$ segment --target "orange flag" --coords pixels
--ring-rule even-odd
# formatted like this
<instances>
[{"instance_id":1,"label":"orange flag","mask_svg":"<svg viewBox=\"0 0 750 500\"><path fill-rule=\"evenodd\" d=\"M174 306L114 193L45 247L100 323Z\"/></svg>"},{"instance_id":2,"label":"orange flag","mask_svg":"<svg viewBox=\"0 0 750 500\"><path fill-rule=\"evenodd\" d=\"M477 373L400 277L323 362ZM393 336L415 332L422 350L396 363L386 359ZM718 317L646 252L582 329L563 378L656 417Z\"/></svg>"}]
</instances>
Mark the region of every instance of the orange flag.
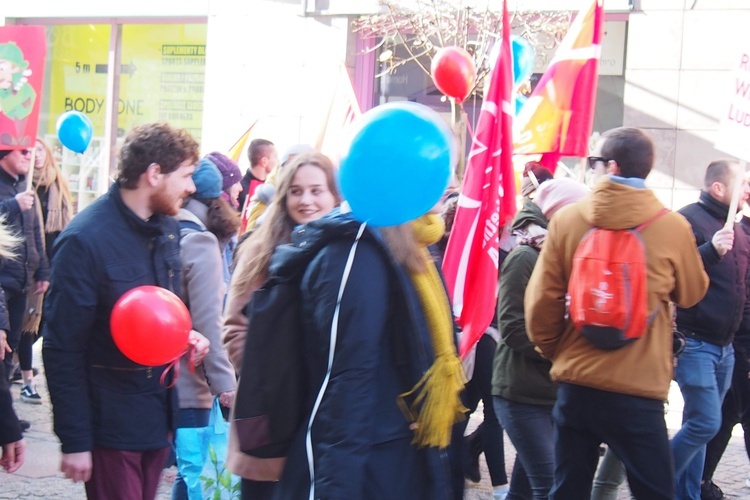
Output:
<instances>
[{"instance_id":1,"label":"orange flag","mask_svg":"<svg viewBox=\"0 0 750 500\"><path fill-rule=\"evenodd\" d=\"M560 156L573 156L584 157L588 155L589 138L592 130L598 79L598 70L601 47L602 26L604 21L603 0L589 0L589 5L578 14L557 51L553 60L515 120L515 154L543 153L541 163L553 171Z\"/></svg>"},{"instance_id":2,"label":"orange flag","mask_svg":"<svg viewBox=\"0 0 750 500\"><path fill-rule=\"evenodd\" d=\"M229 157L237 163L239 163L241 157L246 148L246 145L250 135L251 130L258 121L257 118L250 126L246 131L235 143L229 150L227 156Z\"/></svg>"}]
</instances>

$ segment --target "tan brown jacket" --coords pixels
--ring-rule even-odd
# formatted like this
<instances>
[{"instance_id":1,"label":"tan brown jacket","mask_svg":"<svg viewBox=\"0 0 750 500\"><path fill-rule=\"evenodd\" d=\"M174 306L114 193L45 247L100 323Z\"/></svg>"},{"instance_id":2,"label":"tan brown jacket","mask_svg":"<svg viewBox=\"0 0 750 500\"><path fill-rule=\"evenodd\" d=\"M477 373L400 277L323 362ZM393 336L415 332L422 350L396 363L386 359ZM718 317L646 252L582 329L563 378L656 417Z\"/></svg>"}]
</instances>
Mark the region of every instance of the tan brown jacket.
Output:
<instances>
[{"instance_id":1,"label":"tan brown jacket","mask_svg":"<svg viewBox=\"0 0 750 500\"><path fill-rule=\"evenodd\" d=\"M248 318L243 311L253 294L260 286L263 280L259 279L246 289L241 289L238 285L238 278L245 272L250 258L254 253L252 247L248 247L241 250L238 256L238 261L231 281L225 306L222 339L230 358L238 373L241 368L246 334L249 326ZM279 479L283 470L285 459L281 458L260 459L243 453L239 450L238 438L234 426L230 427L226 466L229 471L243 478L258 481L275 481ZM252 245L253 241L248 241L245 245Z\"/></svg>"},{"instance_id":2,"label":"tan brown jacket","mask_svg":"<svg viewBox=\"0 0 750 500\"><path fill-rule=\"evenodd\" d=\"M663 207L651 190L630 187L605 178L600 181L591 194L579 202L563 209L554 216L549 226L549 233L527 288L525 298L526 327L529 337L552 363L551 376L555 380L623 394L666 400L673 370L672 349L672 325L669 302L673 301L681 307L689 307L701 300L707 290L708 280L689 224L682 215L672 212L660 217L642 231L642 236L646 245L648 282L648 306L650 311L658 310L647 334L639 340L619 349L608 351L596 349L573 326L566 318L566 294L573 256L579 242L592 225L609 229L632 228L654 217Z\"/></svg>"}]
</instances>

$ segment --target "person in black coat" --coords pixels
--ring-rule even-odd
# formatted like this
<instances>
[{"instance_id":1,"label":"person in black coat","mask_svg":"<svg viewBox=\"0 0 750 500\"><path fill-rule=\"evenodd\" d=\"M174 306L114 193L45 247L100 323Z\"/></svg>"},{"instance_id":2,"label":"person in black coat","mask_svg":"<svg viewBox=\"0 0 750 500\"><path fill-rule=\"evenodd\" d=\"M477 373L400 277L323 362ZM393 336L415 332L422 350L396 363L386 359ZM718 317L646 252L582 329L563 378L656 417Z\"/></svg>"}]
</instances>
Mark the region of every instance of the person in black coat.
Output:
<instances>
[{"instance_id":1,"label":"person in black coat","mask_svg":"<svg viewBox=\"0 0 750 500\"><path fill-rule=\"evenodd\" d=\"M461 371L452 337L452 320L446 294L444 315L438 315L444 323L445 343L436 343L423 297L409 267L427 257L406 245L404 231L412 231L411 225L377 229L365 228L347 214L323 217L295 231L292 244L277 248L270 267L283 273L284 266L295 264L287 255L295 249L316 247L320 239L328 240L306 269L301 284L304 323L305 361L309 381L306 417L292 444L275 498L382 499L387 498L450 499L449 466L446 451L453 420L440 432L445 440L443 445L421 445L420 431L427 431L427 424L420 424L422 413L413 405L414 395L402 398L441 356L435 354L447 345L460 375ZM464 380L454 380L459 383L453 399L446 399L440 408L460 407L459 392Z\"/></svg>"},{"instance_id":2,"label":"person in black coat","mask_svg":"<svg viewBox=\"0 0 750 500\"><path fill-rule=\"evenodd\" d=\"M166 366L144 366L129 359L115 345L110 327L110 319L115 303L127 291L143 285L159 286L180 295L181 267L177 214L184 198L196 190L191 177L198 158L198 145L186 130L175 130L164 122L139 126L126 137L119 156L117 181L108 192L76 216L56 240L52 268L52 285L45 306L47 329L44 337L43 354L48 386L53 408L54 430L62 444L61 472L75 482L84 481L89 498L154 498L161 473L170 451L178 407L175 390L169 388L172 377ZM208 351L208 340L192 330L189 341L196 344L195 355L199 362Z\"/></svg>"},{"instance_id":3,"label":"person in black coat","mask_svg":"<svg viewBox=\"0 0 750 500\"><path fill-rule=\"evenodd\" d=\"M713 483L713 476L731 437L732 431L736 424L741 423L743 430L746 451L750 459L750 315L745 314L733 342L735 364L733 370L731 384L722 404L721 428L711 441L707 444L705 464L703 469L701 495L703 499L723 498L723 494L718 486ZM750 239L750 217L744 215L739 225Z\"/></svg>"},{"instance_id":4,"label":"person in black coat","mask_svg":"<svg viewBox=\"0 0 750 500\"><path fill-rule=\"evenodd\" d=\"M41 297L49 286L49 266L44 247L44 240L39 212L35 206L38 202L33 190L29 190L28 179L31 150L0 151L0 213L6 217L6 224L14 233L22 236L22 243L17 249L18 257L12 260L8 260L0 271L0 283L5 293L8 307L10 326L8 338L11 349L17 353L23 378L21 397L24 402L35 404L41 403L41 398L34 388L32 365L32 347L36 336L22 334L24 320L27 310L27 297L30 293ZM13 368L13 357L8 355L4 361L6 369L6 377L11 377Z\"/></svg>"},{"instance_id":5,"label":"person in black coat","mask_svg":"<svg viewBox=\"0 0 750 500\"><path fill-rule=\"evenodd\" d=\"M728 214L735 187L739 187L741 194L738 207L742 207L750 193L745 176L737 162L732 160L716 160L707 167L699 201L683 208L679 211L690 223L705 270L710 279L709 288L703 299L691 308L677 308L676 319L677 329L687 337L685 350L678 360L674 375L684 398L683 422L681 428L671 439L675 470L677 499L696 498L700 493L707 444L719 430L721 422L721 404L730 385L735 359L733 344L743 318L750 314L750 296L748 289L750 274L750 239L738 224L725 224L737 214Z\"/></svg>"},{"instance_id":6,"label":"person in black coat","mask_svg":"<svg viewBox=\"0 0 750 500\"><path fill-rule=\"evenodd\" d=\"M9 388L8 378L2 375L5 373L4 366L0 364L0 445L2 449L2 457L0 457L0 465L9 473L15 472L24 462L26 450L26 444L22 437L22 428L12 405L12 398ZM7 340L7 333L10 328L7 306L2 288L0 288L0 361L10 355L11 350ZM20 239L12 235L4 224L0 224L0 263L15 258L15 251L20 243Z\"/></svg>"}]
</instances>

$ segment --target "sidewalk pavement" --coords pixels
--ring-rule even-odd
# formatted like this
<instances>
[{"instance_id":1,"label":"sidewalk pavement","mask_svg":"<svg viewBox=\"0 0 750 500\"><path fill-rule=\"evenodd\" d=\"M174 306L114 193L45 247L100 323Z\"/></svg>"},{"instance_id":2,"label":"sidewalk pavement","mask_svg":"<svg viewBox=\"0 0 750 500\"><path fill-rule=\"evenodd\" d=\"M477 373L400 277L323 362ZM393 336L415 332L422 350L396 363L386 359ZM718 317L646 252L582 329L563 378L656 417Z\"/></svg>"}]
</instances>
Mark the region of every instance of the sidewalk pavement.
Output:
<instances>
[{"instance_id":1,"label":"sidewalk pavement","mask_svg":"<svg viewBox=\"0 0 750 500\"><path fill-rule=\"evenodd\" d=\"M20 402L20 385L13 384L11 388L18 417L31 422L31 428L24 436L27 443L27 456L24 465L14 474L0 473L0 499L28 499L35 498L73 500L86 498L82 483L75 484L63 477L59 470L60 453L58 440L52 431L51 408L43 370L36 379L36 387L42 397L43 405L33 405ZM729 499L750 499L750 489L744 485L750 474L750 464L745 450L742 429L737 426L713 479ZM465 500L492 500L492 489L487 468L484 459L480 459L482 479L478 484L467 482ZM675 432L680 426L682 406L682 399L678 389L673 382L667 421L670 432ZM174 467L166 470L161 482L157 497L161 500L169 499L175 472ZM506 435L505 444L506 469L510 477L515 455L512 445ZM468 431L474 430L481 420L481 406L470 419ZM34 347L35 365L42 368L40 341ZM629 491L626 484L620 488L618 500L630 499Z\"/></svg>"}]
</instances>

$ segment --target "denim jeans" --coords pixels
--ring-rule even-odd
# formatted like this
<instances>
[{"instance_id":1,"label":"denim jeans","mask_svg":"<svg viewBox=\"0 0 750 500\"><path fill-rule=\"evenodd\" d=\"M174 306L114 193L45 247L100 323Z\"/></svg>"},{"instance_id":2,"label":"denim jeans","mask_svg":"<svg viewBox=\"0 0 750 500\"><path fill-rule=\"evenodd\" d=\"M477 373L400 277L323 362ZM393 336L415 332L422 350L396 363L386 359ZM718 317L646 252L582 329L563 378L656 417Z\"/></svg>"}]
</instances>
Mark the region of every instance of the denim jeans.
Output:
<instances>
[{"instance_id":1,"label":"denim jeans","mask_svg":"<svg viewBox=\"0 0 750 500\"><path fill-rule=\"evenodd\" d=\"M491 393L492 365L496 343L490 335L486 334L480 338L476 348L476 358L474 371L472 379L468 381L461 395L462 403L469 411L467 418L454 426L452 441L454 445L450 447L448 453L451 466L451 484L454 498L461 500L464 496L464 466L469 463L470 455L463 438L469 419L469 415L477 409L479 401L483 402L484 419L477 430L485 457L493 487L507 484L508 480L505 468L503 429L495 413L493 406Z\"/></svg>"},{"instance_id":2,"label":"denim jeans","mask_svg":"<svg viewBox=\"0 0 750 500\"><path fill-rule=\"evenodd\" d=\"M750 382L747 371L742 369L737 369L737 356L735 356L735 367L730 388L723 401L722 408L722 422L720 430L716 435L707 445L705 463L702 476L704 481L712 480L715 471L730 440L733 428L737 423L741 423L744 433L744 440L746 452L750 459Z\"/></svg>"},{"instance_id":3,"label":"denim jeans","mask_svg":"<svg viewBox=\"0 0 750 500\"><path fill-rule=\"evenodd\" d=\"M672 438L671 443L674 458L676 481L676 499L681 500L700 500L700 487L707 444L720 429L722 401L730 385L734 364L734 350L732 344L724 347L693 339L688 337L685 350L679 359L675 372L675 378L680 388L684 400L683 423L679 432Z\"/></svg>"},{"instance_id":4,"label":"denim jeans","mask_svg":"<svg viewBox=\"0 0 750 500\"><path fill-rule=\"evenodd\" d=\"M591 500L617 500L619 487L623 484L626 478L626 471L624 465L611 449L607 449L605 454L600 463L594 482L591 495Z\"/></svg>"},{"instance_id":5,"label":"denim jeans","mask_svg":"<svg viewBox=\"0 0 750 500\"><path fill-rule=\"evenodd\" d=\"M561 382L558 391L558 398L552 413L554 426L555 462L555 480L549 497L554 500L589 500L594 476L599 457L599 445L604 441L623 462L627 471L629 485L635 498L654 500L674 500L674 473L662 401L600 390Z\"/></svg>"},{"instance_id":6,"label":"denim jeans","mask_svg":"<svg viewBox=\"0 0 750 500\"><path fill-rule=\"evenodd\" d=\"M531 498L535 500L546 500L553 483L554 473L554 452L552 407L515 402L495 395L493 399L495 411L516 450L516 459L511 478L508 500Z\"/></svg>"}]
</instances>

